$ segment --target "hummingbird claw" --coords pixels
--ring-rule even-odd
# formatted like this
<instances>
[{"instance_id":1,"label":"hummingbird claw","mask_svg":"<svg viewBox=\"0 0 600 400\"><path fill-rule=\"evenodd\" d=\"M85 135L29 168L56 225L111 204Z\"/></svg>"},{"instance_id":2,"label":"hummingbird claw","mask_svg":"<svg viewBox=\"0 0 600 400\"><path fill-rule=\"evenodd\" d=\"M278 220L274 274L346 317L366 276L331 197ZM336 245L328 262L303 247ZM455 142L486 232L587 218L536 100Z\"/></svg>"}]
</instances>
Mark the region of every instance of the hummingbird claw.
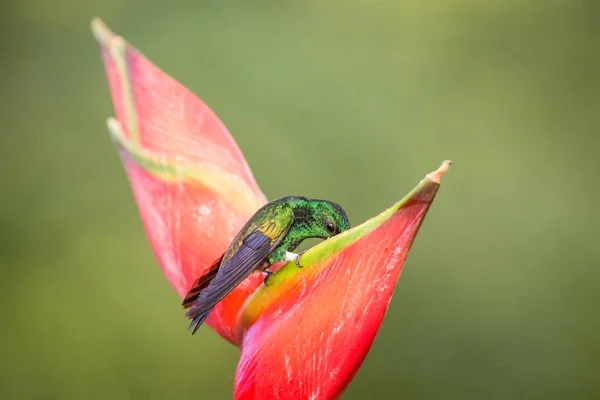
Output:
<instances>
[{"instance_id":1,"label":"hummingbird claw","mask_svg":"<svg viewBox=\"0 0 600 400\"><path fill-rule=\"evenodd\" d=\"M267 269L263 271L267 274L266 275L264 279L264 282L265 286L268 286L268 281L270 277L273 273L273 272Z\"/></svg>"},{"instance_id":2,"label":"hummingbird claw","mask_svg":"<svg viewBox=\"0 0 600 400\"><path fill-rule=\"evenodd\" d=\"M308 248L298 253L295 260L297 267L302 268L305 266L303 265L301 265L299 260L301 255L305 253L308 249Z\"/></svg>"},{"instance_id":3,"label":"hummingbird claw","mask_svg":"<svg viewBox=\"0 0 600 400\"><path fill-rule=\"evenodd\" d=\"M290 252L286 252L285 255L285 261L295 261L296 267L297 265L300 269L301 268L304 266L300 265L299 258L302 253L298 254Z\"/></svg>"}]
</instances>

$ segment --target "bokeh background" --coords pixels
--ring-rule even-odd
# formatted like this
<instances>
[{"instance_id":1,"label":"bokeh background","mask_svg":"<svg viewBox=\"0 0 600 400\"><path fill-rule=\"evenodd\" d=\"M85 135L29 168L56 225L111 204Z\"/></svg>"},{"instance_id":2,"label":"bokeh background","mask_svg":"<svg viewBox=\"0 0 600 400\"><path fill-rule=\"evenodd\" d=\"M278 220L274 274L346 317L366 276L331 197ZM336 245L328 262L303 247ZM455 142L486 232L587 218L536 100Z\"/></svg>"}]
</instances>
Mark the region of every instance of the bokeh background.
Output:
<instances>
[{"instance_id":1,"label":"bokeh background","mask_svg":"<svg viewBox=\"0 0 600 400\"><path fill-rule=\"evenodd\" d=\"M591 399L600 397L600 230L599 133L600 79L600 3L594 0L504 1L242 1L68 0L46 1L23 0L3 3L1 12L0 109L0 271L0 398L99 399L230 399L238 351L205 327L192 338L177 298L153 258L124 173L104 124L113 111L98 50L88 26L92 16L99 16L166 71L204 99L225 122L245 154L260 185L270 199L291 193L332 199L344 205L356 224L395 202L446 157L455 161L416 241L378 337L343 399ZM302 163L289 164L289 152L301 155Z\"/></svg>"}]
</instances>

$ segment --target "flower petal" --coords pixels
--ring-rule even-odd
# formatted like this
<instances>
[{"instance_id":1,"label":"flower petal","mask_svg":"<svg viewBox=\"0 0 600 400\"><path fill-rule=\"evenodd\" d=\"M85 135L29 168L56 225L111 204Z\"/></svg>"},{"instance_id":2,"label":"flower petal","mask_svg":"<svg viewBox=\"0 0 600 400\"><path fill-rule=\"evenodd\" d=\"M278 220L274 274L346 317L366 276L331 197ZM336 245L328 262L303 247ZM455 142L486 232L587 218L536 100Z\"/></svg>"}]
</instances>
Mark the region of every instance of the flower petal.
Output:
<instances>
[{"instance_id":1,"label":"flower petal","mask_svg":"<svg viewBox=\"0 0 600 400\"><path fill-rule=\"evenodd\" d=\"M205 103L146 59L143 55L109 30L101 21L96 19L92 23L92 30L99 43L117 119L109 119L109 129L123 161L145 229L156 257L165 275L180 297L184 296L193 283L225 250L234 236L252 214L266 202L240 150L226 128ZM235 327L238 313L246 298L264 280L260 274L255 274L248 279L217 306L207 320L207 324L232 343L237 343Z\"/></svg>"},{"instance_id":2,"label":"flower petal","mask_svg":"<svg viewBox=\"0 0 600 400\"><path fill-rule=\"evenodd\" d=\"M212 164L243 178L256 197L265 200L241 151L225 126L208 106L190 91L150 62L136 49L131 46L122 38L113 34L98 18L92 22L92 30L99 44L110 88L117 120L123 124L124 134L143 147L157 154L166 155L183 162Z\"/></svg>"},{"instance_id":3,"label":"flower petal","mask_svg":"<svg viewBox=\"0 0 600 400\"><path fill-rule=\"evenodd\" d=\"M242 338L242 352L235 379L235 399L273 399L294 398L331 399L339 396L356 373L368 351L382 322L407 255L420 226L439 187L439 180L451 163L445 162L439 170L429 175L406 197L384 212L359 226L321 243L303 254L300 261L304 267L300 269L292 263L288 263L272 276L268 286L261 286L243 308L238 327Z\"/></svg>"}]
</instances>

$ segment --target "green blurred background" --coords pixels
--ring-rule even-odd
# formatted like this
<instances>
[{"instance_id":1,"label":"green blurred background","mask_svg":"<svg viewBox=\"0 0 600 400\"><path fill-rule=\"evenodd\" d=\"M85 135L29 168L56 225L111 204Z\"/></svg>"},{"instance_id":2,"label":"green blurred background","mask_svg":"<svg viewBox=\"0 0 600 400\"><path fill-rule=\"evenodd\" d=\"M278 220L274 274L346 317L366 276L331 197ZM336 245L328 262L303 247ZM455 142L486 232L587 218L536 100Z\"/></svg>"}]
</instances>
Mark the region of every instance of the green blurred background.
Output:
<instances>
[{"instance_id":1,"label":"green blurred background","mask_svg":"<svg viewBox=\"0 0 600 400\"><path fill-rule=\"evenodd\" d=\"M304 1L156 1L152 0L56 1L22 0L3 3L1 15L0 180L0 301L0 398L99 399L230 399L238 351L206 328L191 337L177 298L152 257L124 172L105 128L105 119L113 113L101 60L88 24L97 15L167 72L203 98L230 128L269 199L294 193L327 198L343 203L356 224L394 203L446 157L455 161L416 241L378 338L343 399L591 399L600 397L600 259L598 206L600 202L598 109L600 104L600 3L596 1ZM288 165L291 150L306 161L301 165Z\"/></svg>"}]
</instances>

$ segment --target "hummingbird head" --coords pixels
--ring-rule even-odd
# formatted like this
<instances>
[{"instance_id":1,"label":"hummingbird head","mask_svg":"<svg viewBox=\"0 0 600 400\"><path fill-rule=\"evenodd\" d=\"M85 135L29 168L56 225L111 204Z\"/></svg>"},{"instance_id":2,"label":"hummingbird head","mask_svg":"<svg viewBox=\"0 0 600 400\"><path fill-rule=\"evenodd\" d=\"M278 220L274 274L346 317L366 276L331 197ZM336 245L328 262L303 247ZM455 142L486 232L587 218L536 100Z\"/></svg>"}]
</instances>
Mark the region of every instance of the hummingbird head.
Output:
<instances>
[{"instance_id":1,"label":"hummingbird head","mask_svg":"<svg viewBox=\"0 0 600 400\"><path fill-rule=\"evenodd\" d=\"M294 215L294 222L288 234L295 239L293 242L296 246L305 239L312 238L317 238L326 239L349 229L350 225L349 219L345 210L339 204L326 200L312 199L302 196L287 196L276 201L288 203L292 207Z\"/></svg>"},{"instance_id":2,"label":"hummingbird head","mask_svg":"<svg viewBox=\"0 0 600 400\"><path fill-rule=\"evenodd\" d=\"M339 204L326 200L309 200L308 202L311 210L310 217L307 222L314 236L320 238L328 238L336 235L350 228L350 223L346 211Z\"/></svg>"}]
</instances>

